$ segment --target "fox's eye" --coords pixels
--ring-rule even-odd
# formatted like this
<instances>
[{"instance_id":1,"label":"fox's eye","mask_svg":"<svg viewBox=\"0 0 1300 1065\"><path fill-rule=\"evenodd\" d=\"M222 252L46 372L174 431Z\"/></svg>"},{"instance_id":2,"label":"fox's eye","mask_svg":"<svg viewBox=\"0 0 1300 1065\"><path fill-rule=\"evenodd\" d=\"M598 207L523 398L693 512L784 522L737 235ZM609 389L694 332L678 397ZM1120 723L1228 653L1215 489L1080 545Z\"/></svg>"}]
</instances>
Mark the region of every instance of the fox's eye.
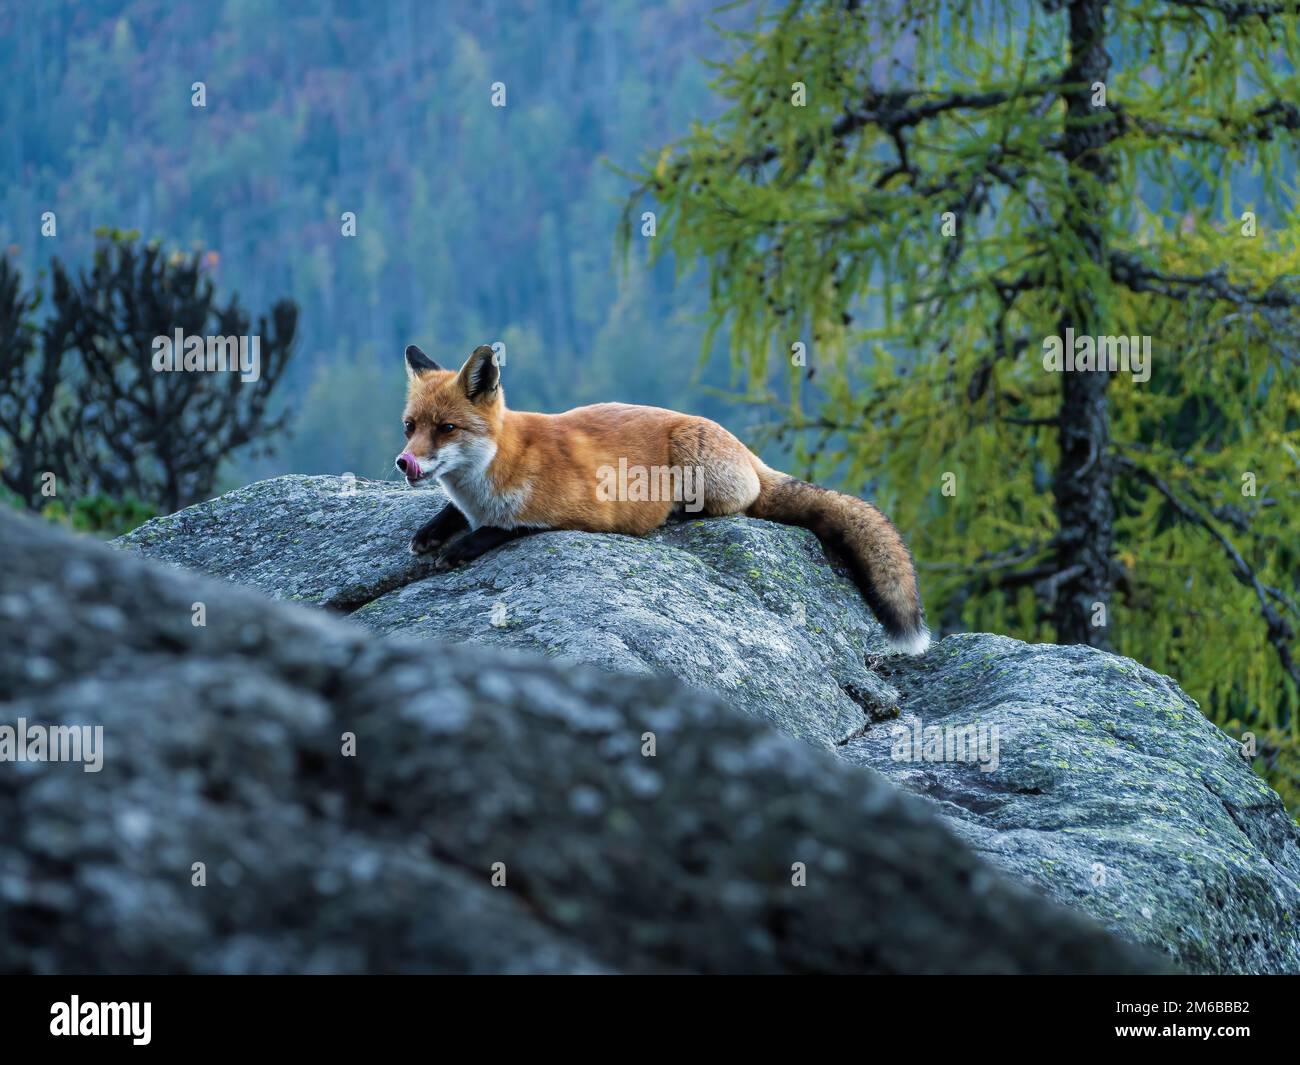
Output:
<instances>
[{"instance_id":1,"label":"fox's eye","mask_svg":"<svg viewBox=\"0 0 1300 1065\"><path fill-rule=\"evenodd\" d=\"M437 427L437 431L441 434L445 435L450 433L455 430L456 426L451 423L440 423Z\"/></svg>"},{"instance_id":2,"label":"fox's eye","mask_svg":"<svg viewBox=\"0 0 1300 1065\"><path fill-rule=\"evenodd\" d=\"M405 419L403 422L403 427L406 435L409 436L413 433L415 426L413 420L409 419Z\"/></svg>"}]
</instances>

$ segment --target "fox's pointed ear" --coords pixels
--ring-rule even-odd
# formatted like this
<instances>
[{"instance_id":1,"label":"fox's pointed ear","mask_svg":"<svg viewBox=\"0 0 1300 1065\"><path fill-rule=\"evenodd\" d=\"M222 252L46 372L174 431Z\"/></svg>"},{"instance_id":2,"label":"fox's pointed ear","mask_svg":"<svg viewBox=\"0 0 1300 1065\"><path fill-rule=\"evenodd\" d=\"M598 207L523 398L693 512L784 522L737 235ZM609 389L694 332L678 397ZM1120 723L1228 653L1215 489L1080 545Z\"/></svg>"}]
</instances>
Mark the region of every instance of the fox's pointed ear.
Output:
<instances>
[{"instance_id":1,"label":"fox's pointed ear","mask_svg":"<svg viewBox=\"0 0 1300 1065\"><path fill-rule=\"evenodd\" d=\"M425 372L442 370L436 362L431 359L416 345L409 345L405 351L405 355L408 377L415 378Z\"/></svg>"},{"instance_id":2,"label":"fox's pointed ear","mask_svg":"<svg viewBox=\"0 0 1300 1065\"><path fill-rule=\"evenodd\" d=\"M459 372L458 379L464 392L471 401L478 401L495 393L500 384L500 374L496 355L491 346L482 344L472 352Z\"/></svg>"}]
</instances>

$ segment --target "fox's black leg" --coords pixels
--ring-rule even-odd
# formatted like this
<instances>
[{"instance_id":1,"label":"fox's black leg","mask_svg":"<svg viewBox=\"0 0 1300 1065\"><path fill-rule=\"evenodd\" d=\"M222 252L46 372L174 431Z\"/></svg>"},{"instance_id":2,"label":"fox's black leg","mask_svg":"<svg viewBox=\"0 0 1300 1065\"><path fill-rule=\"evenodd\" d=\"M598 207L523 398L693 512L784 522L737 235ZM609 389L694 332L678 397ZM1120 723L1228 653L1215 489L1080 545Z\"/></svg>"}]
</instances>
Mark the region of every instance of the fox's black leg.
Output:
<instances>
[{"instance_id":1,"label":"fox's black leg","mask_svg":"<svg viewBox=\"0 0 1300 1065\"><path fill-rule=\"evenodd\" d=\"M450 569L476 559L485 553L511 540L539 531L537 529L525 528L505 529L493 526L483 526L464 536L447 546L439 555L437 561L439 568Z\"/></svg>"},{"instance_id":2,"label":"fox's black leg","mask_svg":"<svg viewBox=\"0 0 1300 1065\"><path fill-rule=\"evenodd\" d=\"M664 524L667 525L677 524L707 519L711 516L702 509L694 511L688 511L683 508L674 508L669 514L665 520Z\"/></svg>"},{"instance_id":3,"label":"fox's black leg","mask_svg":"<svg viewBox=\"0 0 1300 1065\"><path fill-rule=\"evenodd\" d=\"M452 537L468 527L468 521L464 514L453 504L449 502L435 516L417 531L410 543L411 552L418 555L434 552L441 547Z\"/></svg>"}]
</instances>

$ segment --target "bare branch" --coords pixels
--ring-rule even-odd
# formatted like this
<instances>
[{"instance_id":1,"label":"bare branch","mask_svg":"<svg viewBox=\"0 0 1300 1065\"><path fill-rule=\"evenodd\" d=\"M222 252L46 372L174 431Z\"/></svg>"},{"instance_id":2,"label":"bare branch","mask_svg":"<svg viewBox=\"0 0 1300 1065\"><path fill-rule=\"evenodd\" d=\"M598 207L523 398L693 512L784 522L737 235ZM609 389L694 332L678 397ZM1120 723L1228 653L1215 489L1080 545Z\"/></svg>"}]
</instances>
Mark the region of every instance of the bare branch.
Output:
<instances>
[{"instance_id":1,"label":"bare branch","mask_svg":"<svg viewBox=\"0 0 1300 1065\"><path fill-rule=\"evenodd\" d=\"M1294 15L1297 11L1297 4L1292 0L1283 0L1277 3L1257 2L1246 2L1246 0L1164 0L1173 6L1214 13L1224 16L1230 26L1251 18L1258 18L1265 21L1272 17L1287 14Z\"/></svg>"},{"instance_id":2,"label":"bare branch","mask_svg":"<svg viewBox=\"0 0 1300 1065\"><path fill-rule=\"evenodd\" d=\"M1135 292L1152 292L1177 300L1185 300L1197 291L1207 291L1214 296L1225 301L1271 309L1300 309L1300 292L1291 291L1277 284L1262 292L1252 292L1228 281L1225 268L1198 275L1184 275L1164 273L1147 266L1136 257L1122 252L1112 252L1110 259L1111 278Z\"/></svg>"}]
</instances>

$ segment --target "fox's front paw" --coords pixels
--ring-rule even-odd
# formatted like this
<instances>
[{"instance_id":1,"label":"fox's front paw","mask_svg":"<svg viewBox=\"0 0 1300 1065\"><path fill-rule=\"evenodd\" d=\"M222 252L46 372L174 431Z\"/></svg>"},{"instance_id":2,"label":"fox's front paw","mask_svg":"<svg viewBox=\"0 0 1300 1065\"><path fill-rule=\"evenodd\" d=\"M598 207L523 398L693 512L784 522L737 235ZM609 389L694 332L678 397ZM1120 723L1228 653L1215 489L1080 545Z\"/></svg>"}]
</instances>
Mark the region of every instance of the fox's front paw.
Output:
<instances>
[{"instance_id":1,"label":"fox's front paw","mask_svg":"<svg viewBox=\"0 0 1300 1065\"><path fill-rule=\"evenodd\" d=\"M478 556L477 552L468 551L464 549L464 540L458 540L443 548L435 560L435 568L440 571L445 571L457 568L471 561Z\"/></svg>"},{"instance_id":2,"label":"fox's front paw","mask_svg":"<svg viewBox=\"0 0 1300 1065\"><path fill-rule=\"evenodd\" d=\"M426 538L417 533L412 539L409 544L410 553L417 556L427 555L435 552L441 547L441 541Z\"/></svg>"},{"instance_id":3,"label":"fox's front paw","mask_svg":"<svg viewBox=\"0 0 1300 1065\"><path fill-rule=\"evenodd\" d=\"M434 526L434 522L429 522L418 530L410 541L409 548L413 555L427 555L437 551L445 544L445 539Z\"/></svg>"}]
</instances>

